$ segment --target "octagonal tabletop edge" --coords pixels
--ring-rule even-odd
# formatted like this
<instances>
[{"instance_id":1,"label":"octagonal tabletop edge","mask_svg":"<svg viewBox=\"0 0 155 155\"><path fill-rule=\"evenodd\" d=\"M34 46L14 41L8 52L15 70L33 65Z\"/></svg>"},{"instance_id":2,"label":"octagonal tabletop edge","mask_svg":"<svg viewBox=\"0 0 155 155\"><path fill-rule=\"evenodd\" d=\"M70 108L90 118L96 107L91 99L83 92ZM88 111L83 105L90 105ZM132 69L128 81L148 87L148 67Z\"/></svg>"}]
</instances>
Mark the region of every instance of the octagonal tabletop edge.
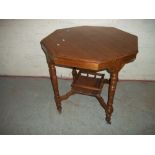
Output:
<instances>
[{"instance_id":1,"label":"octagonal tabletop edge","mask_svg":"<svg viewBox=\"0 0 155 155\"><path fill-rule=\"evenodd\" d=\"M56 65L62 65L70 67L76 67L95 70L99 70L113 61L122 61L126 62L126 63L135 58L137 53L138 53L138 37L129 33L123 31L116 28L111 27L91 26L81 26L77 27L74 27L62 29L59 29L55 31L43 39L41 42L42 47L46 50L51 59L53 60Z\"/></svg>"}]
</instances>

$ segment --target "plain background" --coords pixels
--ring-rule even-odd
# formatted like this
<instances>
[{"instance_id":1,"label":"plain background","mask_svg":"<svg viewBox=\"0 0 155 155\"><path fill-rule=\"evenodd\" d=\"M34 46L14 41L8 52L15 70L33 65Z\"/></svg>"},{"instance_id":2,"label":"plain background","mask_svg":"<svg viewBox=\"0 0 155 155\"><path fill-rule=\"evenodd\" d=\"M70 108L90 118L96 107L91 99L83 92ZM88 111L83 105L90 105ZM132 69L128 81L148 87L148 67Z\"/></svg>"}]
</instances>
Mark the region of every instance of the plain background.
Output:
<instances>
[{"instance_id":1,"label":"plain background","mask_svg":"<svg viewBox=\"0 0 155 155\"><path fill-rule=\"evenodd\" d=\"M45 56L40 46L40 41L45 37L57 29L84 25L101 26L112 26L136 35L138 36L138 40L139 52L137 58L134 62L128 64L121 70L119 78L121 79L144 80L155 80L155 73L154 69L155 63L155 56L154 52L155 46L155 30L154 32L155 24L155 20L133 19L135 20L119 19L71 19L69 20L65 19L33 20L35 19L27 20L20 20L0 20L0 75L30 76L45 76L49 77L49 74ZM60 77L71 78L71 70L69 69L57 67L57 75Z\"/></svg>"}]
</instances>

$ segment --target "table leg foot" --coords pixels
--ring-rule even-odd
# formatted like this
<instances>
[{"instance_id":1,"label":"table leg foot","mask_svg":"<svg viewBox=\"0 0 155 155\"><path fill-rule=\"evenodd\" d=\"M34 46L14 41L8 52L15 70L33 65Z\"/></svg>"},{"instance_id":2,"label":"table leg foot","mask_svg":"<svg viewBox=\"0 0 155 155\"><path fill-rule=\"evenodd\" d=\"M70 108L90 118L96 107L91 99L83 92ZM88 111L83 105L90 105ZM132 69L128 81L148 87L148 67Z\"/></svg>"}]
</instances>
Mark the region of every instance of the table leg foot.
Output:
<instances>
[{"instance_id":1,"label":"table leg foot","mask_svg":"<svg viewBox=\"0 0 155 155\"><path fill-rule=\"evenodd\" d=\"M111 124L111 116L106 114L106 118L105 119L108 124Z\"/></svg>"},{"instance_id":2,"label":"table leg foot","mask_svg":"<svg viewBox=\"0 0 155 155\"><path fill-rule=\"evenodd\" d=\"M62 112L62 107L57 107L57 109L60 115Z\"/></svg>"},{"instance_id":3,"label":"table leg foot","mask_svg":"<svg viewBox=\"0 0 155 155\"><path fill-rule=\"evenodd\" d=\"M55 101L58 112L61 113L62 111L61 101L55 97Z\"/></svg>"},{"instance_id":4,"label":"table leg foot","mask_svg":"<svg viewBox=\"0 0 155 155\"><path fill-rule=\"evenodd\" d=\"M106 117L105 119L109 125L110 123L111 125L111 119L113 111L113 106L111 105L107 105L106 113Z\"/></svg>"}]
</instances>

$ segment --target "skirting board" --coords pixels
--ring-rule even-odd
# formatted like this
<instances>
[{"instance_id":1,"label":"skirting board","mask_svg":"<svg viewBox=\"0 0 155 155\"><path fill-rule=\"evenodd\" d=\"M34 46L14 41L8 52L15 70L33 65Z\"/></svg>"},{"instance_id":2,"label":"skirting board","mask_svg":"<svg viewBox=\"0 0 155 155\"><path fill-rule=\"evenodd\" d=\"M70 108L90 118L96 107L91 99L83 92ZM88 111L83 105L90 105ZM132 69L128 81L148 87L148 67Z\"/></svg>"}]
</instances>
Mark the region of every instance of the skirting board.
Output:
<instances>
[{"instance_id":1,"label":"skirting board","mask_svg":"<svg viewBox=\"0 0 155 155\"><path fill-rule=\"evenodd\" d=\"M50 79L50 77L46 76L24 76L10 75L0 75L0 77L16 78L43 78ZM139 82L155 82L155 80L146 80L132 79L119 79L120 82L126 81ZM67 80L72 80L72 78L64 77L58 77L58 79Z\"/></svg>"}]
</instances>

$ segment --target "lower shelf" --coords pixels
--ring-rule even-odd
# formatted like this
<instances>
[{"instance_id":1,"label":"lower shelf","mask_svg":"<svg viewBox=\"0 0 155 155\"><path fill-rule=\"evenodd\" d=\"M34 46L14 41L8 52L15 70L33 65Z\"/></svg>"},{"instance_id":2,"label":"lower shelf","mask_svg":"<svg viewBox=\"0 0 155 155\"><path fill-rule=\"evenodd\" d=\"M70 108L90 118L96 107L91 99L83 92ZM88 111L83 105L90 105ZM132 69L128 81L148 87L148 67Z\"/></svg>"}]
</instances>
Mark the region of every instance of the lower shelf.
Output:
<instances>
[{"instance_id":1,"label":"lower shelf","mask_svg":"<svg viewBox=\"0 0 155 155\"><path fill-rule=\"evenodd\" d=\"M77 75L77 76L73 82L71 86L74 91L78 93L89 95L96 95L101 93L103 87L104 81L104 74L95 73L91 74L93 73L84 73L80 71Z\"/></svg>"}]
</instances>

